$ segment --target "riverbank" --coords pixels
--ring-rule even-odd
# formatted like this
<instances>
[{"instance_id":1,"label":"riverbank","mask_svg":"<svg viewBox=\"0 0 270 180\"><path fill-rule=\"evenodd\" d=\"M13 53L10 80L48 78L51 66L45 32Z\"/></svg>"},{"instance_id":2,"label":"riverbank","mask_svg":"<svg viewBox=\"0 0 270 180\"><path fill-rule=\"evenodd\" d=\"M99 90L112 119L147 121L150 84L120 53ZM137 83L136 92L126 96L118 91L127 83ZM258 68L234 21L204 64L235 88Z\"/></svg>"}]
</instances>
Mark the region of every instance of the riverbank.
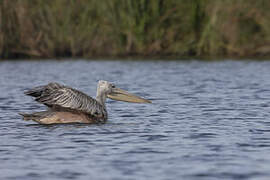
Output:
<instances>
[{"instance_id":1,"label":"riverbank","mask_svg":"<svg viewBox=\"0 0 270 180\"><path fill-rule=\"evenodd\" d=\"M138 1L116 0L98 2L92 1L69 0L43 1L1 0L0 5L0 58L5 59L28 58L47 58L68 57L87 58L142 57L146 58L161 57L186 57L190 58L217 57L232 57L236 58L247 57L261 58L270 56L270 10L269 12L270 2L265 0L230 0L226 1L194 0L185 1L181 0L142 0Z\"/></svg>"}]
</instances>

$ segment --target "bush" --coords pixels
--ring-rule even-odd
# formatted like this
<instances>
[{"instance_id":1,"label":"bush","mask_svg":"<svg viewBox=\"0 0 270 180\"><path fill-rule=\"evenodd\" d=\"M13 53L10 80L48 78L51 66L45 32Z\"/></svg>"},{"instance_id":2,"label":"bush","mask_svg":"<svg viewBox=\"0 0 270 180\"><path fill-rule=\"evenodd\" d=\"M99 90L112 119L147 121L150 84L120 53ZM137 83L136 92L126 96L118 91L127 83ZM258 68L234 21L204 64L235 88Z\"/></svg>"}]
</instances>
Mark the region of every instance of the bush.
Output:
<instances>
[{"instance_id":1,"label":"bush","mask_svg":"<svg viewBox=\"0 0 270 180\"><path fill-rule=\"evenodd\" d=\"M266 0L230 0L226 1L218 0L214 1L204 0L116 0L99 1L91 0L86 1L80 0L59 0L55 1L33 0L1 0L0 5L0 57L7 58L37 57L41 58L62 57L83 57L87 58L98 57L130 56L134 55L143 56L243 56L269 55L270 51L269 43L270 37L270 13L268 9L270 2Z\"/></svg>"}]
</instances>

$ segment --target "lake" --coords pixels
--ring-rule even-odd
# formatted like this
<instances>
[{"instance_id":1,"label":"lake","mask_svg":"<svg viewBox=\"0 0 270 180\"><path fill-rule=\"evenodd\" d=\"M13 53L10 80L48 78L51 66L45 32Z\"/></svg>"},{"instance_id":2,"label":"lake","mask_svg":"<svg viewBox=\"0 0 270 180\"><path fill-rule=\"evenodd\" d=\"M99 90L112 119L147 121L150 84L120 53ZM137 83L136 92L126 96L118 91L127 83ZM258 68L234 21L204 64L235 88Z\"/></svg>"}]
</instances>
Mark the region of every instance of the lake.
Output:
<instances>
[{"instance_id":1,"label":"lake","mask_svg":"<svg viewBox=\"0 0 270 180\"><path fill-rule=\"evenodd\" d=\"M24 180L67 179L130 180L147 179L164 180L189 179L193 180L239 179L266 180L270 178L270 61L219 61L213 62L183 61L107 61L63 60L59 61L49 60L47 61L6 61L0 62L0 179L11 180L17 179ZM27 97L22 93L27 89L50 82L58 82L78 89L90 95L95 97L97 81L102 79L113 82L116 86L151 100L153 104L136 104L107 100L107 110L109 114L108 123L101 125L72 124L64 125L40 125L33 122L22 120L17 112L30 112L43 110L45 107L33 101L32 97Z\"/></svg>"}]
</instances>

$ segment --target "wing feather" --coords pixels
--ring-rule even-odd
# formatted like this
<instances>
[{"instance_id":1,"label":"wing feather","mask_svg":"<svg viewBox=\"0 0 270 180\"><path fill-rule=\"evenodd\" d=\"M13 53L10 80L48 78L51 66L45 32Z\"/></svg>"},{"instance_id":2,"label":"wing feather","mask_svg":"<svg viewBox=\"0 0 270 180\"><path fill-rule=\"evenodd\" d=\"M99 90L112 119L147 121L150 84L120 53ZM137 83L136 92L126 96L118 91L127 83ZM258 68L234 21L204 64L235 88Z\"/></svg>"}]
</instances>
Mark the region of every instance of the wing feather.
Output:
<instances>
[{"instance_id":1,"label":"wing feather","mask_svg":"<svg viewBox=\"0 0 270 180\"><path fill-rule=\"evenodd\" d=\"M84 93L70 87L61 85L57 83L49 83L48 85L36 87L25 92L26 95L33 96L37 102L44 104L50 107L56 107L65 108L78 111L89 114L90 115L98 117L107 117L107 113L105 107L104 107L98 102L94 99Z\"/></svg>"}]
</instances>

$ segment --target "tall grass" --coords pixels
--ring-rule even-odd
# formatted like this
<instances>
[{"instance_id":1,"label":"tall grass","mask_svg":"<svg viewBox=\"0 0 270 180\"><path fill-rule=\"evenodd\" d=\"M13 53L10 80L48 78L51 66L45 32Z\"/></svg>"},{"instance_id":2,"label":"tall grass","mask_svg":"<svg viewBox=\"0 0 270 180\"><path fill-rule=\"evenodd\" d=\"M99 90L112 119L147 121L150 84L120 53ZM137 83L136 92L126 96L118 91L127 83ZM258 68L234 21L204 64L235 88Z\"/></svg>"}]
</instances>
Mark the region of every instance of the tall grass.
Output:
<instances>
[{"instance_id":1,"label":"tall grass","mask_svg":"<svg viewBox=\"0 0 270 180\"><path fill-rule=\"evenodd\" d=\"M218 0L213 3L207 5L206 10L208 19L209 19L202 30L202 37L199 42L197 51L199 55L218 55L241 56L259 56L265 55L269 56L270 52L269 39L270 41L270 11L268 10L270 6L270 1L264 0L258 0L254 1L250 0L232 0L226 1Z\"/></svg>"},{"instance_id":2,"label":"tall grass","mask_svg":"<svg viewBox=\"0 0 270 180\"><path fill-rule=\"evenodd\" d=\"M207 0L106 0L99 1L93 0L58 0L54 1L34 0L0 0L0 58L40 57L44 58L57 57L94 57L128 56L132 55L147 56L245 56L270 55L270 2L266 0L217 0L213 1Z\"/></svg>"}]
</instances>

